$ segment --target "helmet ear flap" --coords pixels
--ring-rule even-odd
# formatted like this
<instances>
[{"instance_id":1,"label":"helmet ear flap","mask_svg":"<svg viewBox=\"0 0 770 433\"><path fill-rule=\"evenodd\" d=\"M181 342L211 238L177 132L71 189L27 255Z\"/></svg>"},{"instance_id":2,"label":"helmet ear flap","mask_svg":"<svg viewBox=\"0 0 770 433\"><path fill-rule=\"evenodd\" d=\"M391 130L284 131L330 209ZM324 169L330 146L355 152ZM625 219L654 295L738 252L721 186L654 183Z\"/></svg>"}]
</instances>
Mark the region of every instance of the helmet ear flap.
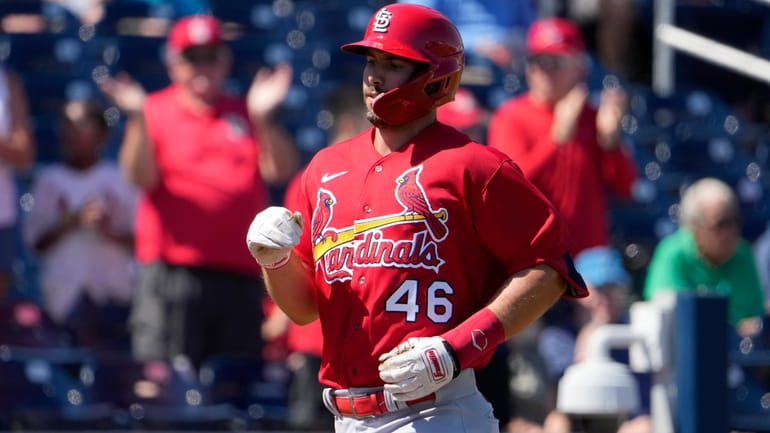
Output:
<instances>
[{"instance_id":1,"label":"helmet ear flap","mask_svg":"<svg viewBox=\"0 0 770 433\"><path fill-rule=\"evenodd\" d=\"M437 79L430 82L426 85L426 94L432 97L435 108L446 103L451 102L454 98L456 91L460 84L462 70L461 70L440 77Z\"/></svg>"},{"instance_id":2,"label":"helmet ear flap","mask_svg":"<svg viewBox=\"0 0 770 433\"><path fill-rule=\"evenodd\" d=\"M429 113L433 106L432 99L426 92L427 81L432 77L433 72L433 68L429 68L403 85L382 94L373 102L372 109L375 115L388 125L400 125L421 117Z\"/></svg>"},{"instance_id":3,"label":"helmet ear flap","mask_svg":"<svg viewBox=\"0 0 770 433\"><path fill-rule=\"evenodd\" d=\"M455 92L460 83L461 70L434 79L436 66L432 66L408 82L383 94L374 101L372 108L375 115L388 125L400 125L424 116L434 108L453 100Z\"/></svg>"}]
</instances>

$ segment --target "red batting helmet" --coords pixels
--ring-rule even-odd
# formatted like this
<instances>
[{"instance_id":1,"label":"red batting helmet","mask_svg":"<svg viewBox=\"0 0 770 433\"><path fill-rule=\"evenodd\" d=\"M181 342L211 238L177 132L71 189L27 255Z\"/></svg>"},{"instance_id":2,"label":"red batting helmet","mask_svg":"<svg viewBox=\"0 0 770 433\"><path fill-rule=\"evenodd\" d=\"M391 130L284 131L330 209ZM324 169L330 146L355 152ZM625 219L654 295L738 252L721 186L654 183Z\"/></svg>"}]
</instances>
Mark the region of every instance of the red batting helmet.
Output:
<instances>
[{"instance_id":1,"label":"red batting helmet","mask_svg":"<svg viewBox=\"0 0 770 433\"><path fill-rule=\"evenodd\" d=\"M426 115L431 110L454 99L455 92L459 85L465 59L463 44L459 32L453 23L438 11L422 5L399 3L382 7L370 19L364 38L360 41L343 45L341 50L360 55L365 55L368 48L374 48L401 57L427 64L428 68L405 84L381 95L373 104L373 112L387 124L399 125Z\"/></svg>"}]
</instances>

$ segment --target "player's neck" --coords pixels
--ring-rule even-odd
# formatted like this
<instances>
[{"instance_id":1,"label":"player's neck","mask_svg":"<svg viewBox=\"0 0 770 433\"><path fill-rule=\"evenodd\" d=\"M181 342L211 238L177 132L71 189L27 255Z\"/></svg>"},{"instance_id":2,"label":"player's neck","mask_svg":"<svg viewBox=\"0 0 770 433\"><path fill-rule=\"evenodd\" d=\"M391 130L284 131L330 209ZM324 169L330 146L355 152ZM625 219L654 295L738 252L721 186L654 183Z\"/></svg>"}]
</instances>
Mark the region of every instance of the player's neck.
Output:
<instances>
[{"instance_id":1,"label":"player's neck","mask_svg":"<svg viewBox=\"0 0 770 433\"><path fill-rule=\"evenodd\" d=\"M423 117L402 125L394 126L382 126L375 128L374 141L374 145L375 149L379 154L384 156L399 149L425 128L436 122L435 111Z\"/></svg>"}]
</instances>

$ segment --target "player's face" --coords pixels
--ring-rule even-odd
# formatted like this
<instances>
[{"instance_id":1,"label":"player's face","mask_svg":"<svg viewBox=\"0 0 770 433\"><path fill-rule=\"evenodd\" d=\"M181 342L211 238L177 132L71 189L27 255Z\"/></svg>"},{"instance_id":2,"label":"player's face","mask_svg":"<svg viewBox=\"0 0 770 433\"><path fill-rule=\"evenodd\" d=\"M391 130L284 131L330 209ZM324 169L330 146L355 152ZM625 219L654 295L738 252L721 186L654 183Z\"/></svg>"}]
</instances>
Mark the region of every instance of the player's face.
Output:
<instances>
[{"instance_id":1,"label":"player's face","mask_svg":"<svg viewBox=\"0 0 770 433\"><path fill-rule=\"evenodd\" d=\"M526 77L531 93L545 102L554 103L563 97L578 83L585 79L586 71L585 59L580 55L558 55L540 54L529 59L526 69Z\"/></svg>"},{"instance_id":2,"label":"player's face","mask_svg":"<svg viewBox=\"0 0 770 433\"><path fill-rule=\"evenodd\" d=\"M169 60L169 74L172 81L181 86L193 96L210 103L214 102L222 92L230 71L231 59L230 51L224 46L197 46L186 49L183 53L174 55Z\"/></svg>"},{"instance_id":3,"label":"player's face","mask_svg":"<svg viewBox=\"0 0 770 433\"><path fill-rule=\"evenodd\" d=\"M423 68L423 64L408 59L390 54L380 50L370 48L367 52L366 59L366 64L363 75L363 92L367 118L374 126L382 126L386 125L374 113L372 109L374 100L380 95L406 83L419 71Z\"/></svg>"}]
</instances>

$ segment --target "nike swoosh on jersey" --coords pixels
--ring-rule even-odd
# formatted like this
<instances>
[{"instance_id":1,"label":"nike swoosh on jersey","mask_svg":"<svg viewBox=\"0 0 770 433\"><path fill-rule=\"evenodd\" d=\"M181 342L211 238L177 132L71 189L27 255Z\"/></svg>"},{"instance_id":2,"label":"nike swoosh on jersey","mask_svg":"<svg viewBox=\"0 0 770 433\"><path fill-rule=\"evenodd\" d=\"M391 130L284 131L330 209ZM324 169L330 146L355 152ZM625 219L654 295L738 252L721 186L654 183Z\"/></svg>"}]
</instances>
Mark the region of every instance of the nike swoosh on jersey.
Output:
<instances>
[{"instance_id":1,"label":"nike swoosh on jersey","mask_svg":"<svg viewBox=\"0 0 770 433\"><path fill-rule=\"evenodd\" d=\"M332 174L326 173L321 177L321 183L325 183L348 173L347 169L346 171L344 171Z\"/></svg>"}]
</instances>

